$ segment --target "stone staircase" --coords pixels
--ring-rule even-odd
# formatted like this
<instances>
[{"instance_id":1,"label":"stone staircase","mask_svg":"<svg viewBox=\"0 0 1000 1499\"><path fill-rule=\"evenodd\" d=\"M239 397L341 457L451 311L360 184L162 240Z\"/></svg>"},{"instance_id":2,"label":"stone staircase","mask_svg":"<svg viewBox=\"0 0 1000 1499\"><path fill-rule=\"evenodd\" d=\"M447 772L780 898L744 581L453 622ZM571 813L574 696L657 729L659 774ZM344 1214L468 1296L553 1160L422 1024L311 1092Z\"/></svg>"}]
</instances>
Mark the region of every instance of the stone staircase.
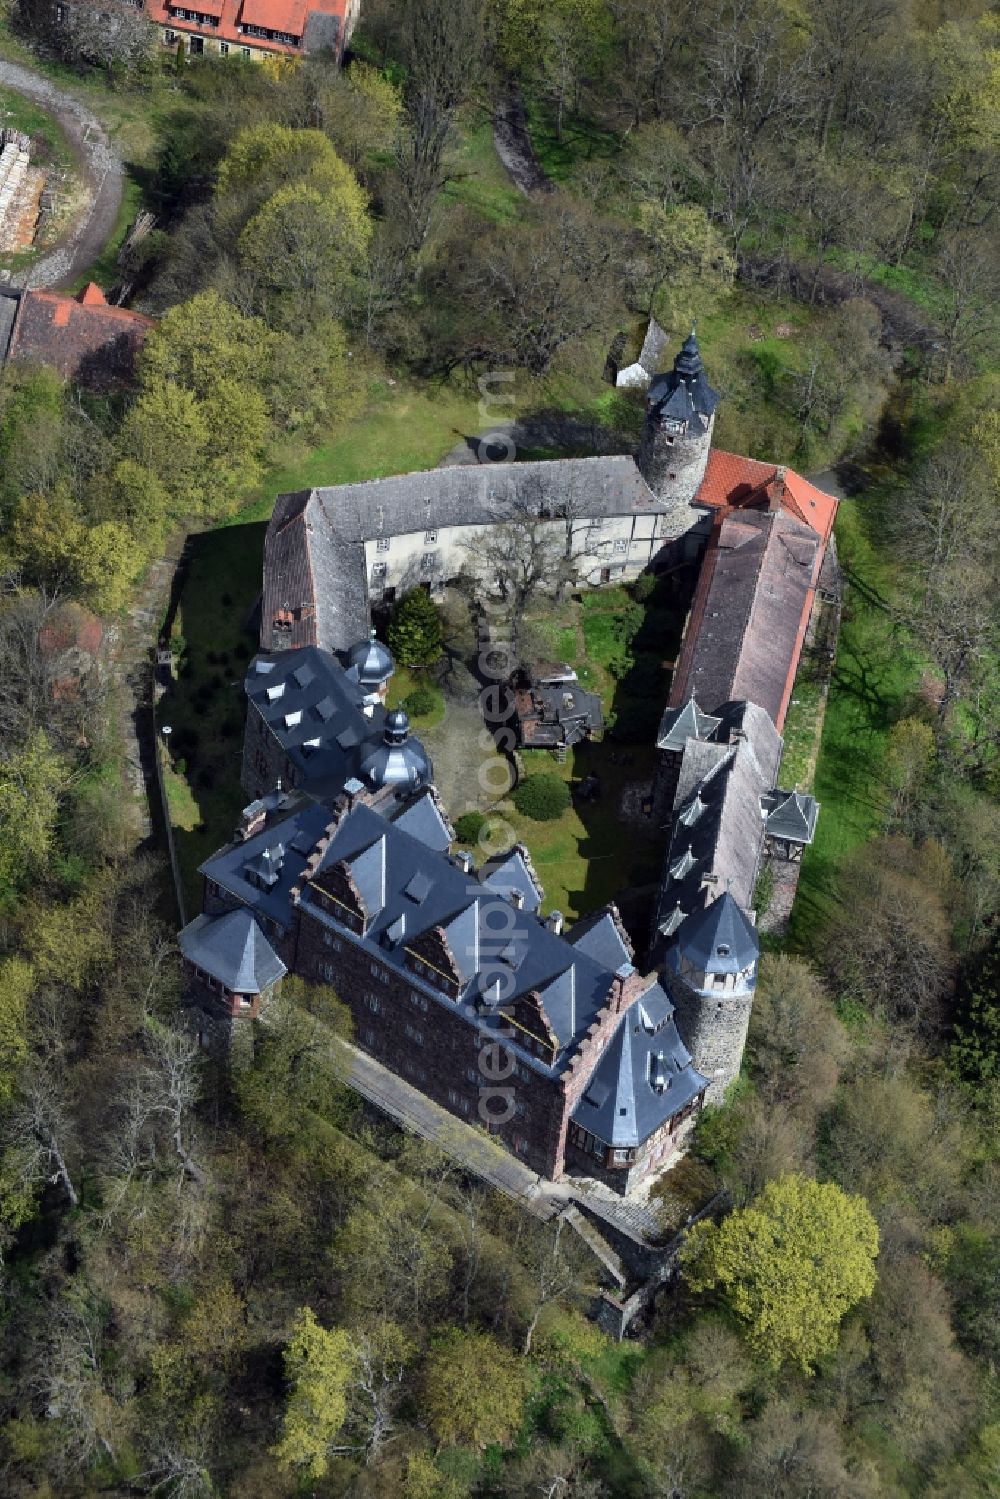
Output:
<instances>
[{"instance_id":1,"label":"stone staircase","mask_svg":"<svg viewBox=\"0 0 1000 1499\"><path fill-rule=\"evenodd\" d=\"M563 1221L569 1224L604 1267L619 1289L623 1289L627 1283L628 1275L620 1257L599 1231L580 1211L576 1206L569 1204L561 1214Z\"/></svg>"}]
</instances>

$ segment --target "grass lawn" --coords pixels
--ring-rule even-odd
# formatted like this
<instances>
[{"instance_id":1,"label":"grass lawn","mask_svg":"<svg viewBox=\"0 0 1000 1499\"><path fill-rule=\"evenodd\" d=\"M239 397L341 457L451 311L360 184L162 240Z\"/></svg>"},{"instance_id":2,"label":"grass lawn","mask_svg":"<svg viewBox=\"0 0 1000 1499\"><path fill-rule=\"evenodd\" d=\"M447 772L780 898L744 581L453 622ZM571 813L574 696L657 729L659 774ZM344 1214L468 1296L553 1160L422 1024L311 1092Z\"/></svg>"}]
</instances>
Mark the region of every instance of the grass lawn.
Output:
<instances>
[{"instance_id":1,"label":"grass lawn","mask_svg":"<svg viewBox=\"0 0 1000 1499\"><path fill-rule=\"evenodd\" d=\"M546 892L544 910L558 909L571 920L613 900L621 902L626 892L638 892L657 883L664 845L663 836L655 826L623 825L618 812L621 791L627 782L652 780L656 754L651 744L628 746L629 765L620 764L624 749L608 738L602 742L577 745L561 765L546 751L525 751L524 758L527 775L554 772L573 782L592 772L602 780L602 795L599 801L573 804L559 819L542 823L521 815L511 804L504 803L503 814L518 839L526 844ZM624 902L628 911L637 905L635 897Z\"/></svg>"},{"instance_id":2,"label":"grass lawn","mask_svg":"<svg viewBox=\"0 0 1000 1499\"><path fill-rule=\"evenodd\" d=\"M836 527L839 555L848 585L837 657L831 683L813 791L822 806L815 843L806 852L790 930L791 945L807 950L814 930L835 901L835 880L846 856L880 829L885 811L880 775L892 726L903 716L917 686L921 664L912 646L895 631L887 606L898 586L892 565L877 549L872 538L872 519L879 500L876 490L871 495L842 505Z\"/></svg>"},{"instance_id":3,"label":"grass lawn","mask_svg":"<svg viewBox=\"0 0 1000 1499\"><path fill-rule=\"evenodd\" d=\"M73 166L73 155L65 134L56 120L37 104L11 89L0 86L0 126L16 128L32 137L32 164L57 169L67 169Z\"/></svg>"},{"instance_id":4,"label":"grass lawn","mask_svg":"<svg viewBox=\"0 0 1000 1499\"><path fill-rule=\"evenodd\" d=\"M504 222L517 218L527 200L513 185L495 150L491 121L468 112L459 123L458 144L449 156L449 176L441 195L439 212L442 205L446 212L453 212L455 205L465 205L487 219Z\"/></svg>"},{"instance_id":5,"label":"grass lawn","mask_svg":"<svg viewBox=\"0 0 1000 1499\"><path fill-rule=\"evenodd\" d=\"M779 775L779 784L786 789L810 790L814 769L813 760L818 722L823 705L822 684L809 674L807 659L800 668L783 729L784 744Z\"/></svg>"}]
</instances>

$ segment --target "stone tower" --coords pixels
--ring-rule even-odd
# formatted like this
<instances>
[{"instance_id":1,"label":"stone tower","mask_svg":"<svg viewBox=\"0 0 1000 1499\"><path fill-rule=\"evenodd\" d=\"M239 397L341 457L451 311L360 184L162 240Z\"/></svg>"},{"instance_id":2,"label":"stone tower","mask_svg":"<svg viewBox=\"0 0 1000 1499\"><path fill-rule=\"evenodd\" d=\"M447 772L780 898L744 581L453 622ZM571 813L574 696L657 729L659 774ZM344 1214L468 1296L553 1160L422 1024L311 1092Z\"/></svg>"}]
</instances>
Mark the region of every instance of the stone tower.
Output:
<instances>
[{"instance_id":1,"label":"stone tower","mask_svg":"<svg viewBox=\"0 0 1000 1499\"><path fill-rule=\"evenodd\" d=\"M648 485L662 501L675 502L678 536L690 526L692 519L688 509L703 480L710 451L715 411L720 396L706 381L697 339L693 330L675 359L672 371L654 376L647 396L645 426L637 458L638 465Z\"/></svg>"},{"instance_id":2,"label":"stone tower","mask_svg":"<svg viewBox=\"0 0 1000 1499\"><path fill-rule=\"evenodd\" d=\"M676 1007L676 1025L698 1071L710 1080L705 1102L720 1104L730 1083L738 1076L747 1035L756 982L759 944L754 926L728 891L707 906L689 914L679 926L665 958L664 980Z\"/></svg>"}]
</instances>

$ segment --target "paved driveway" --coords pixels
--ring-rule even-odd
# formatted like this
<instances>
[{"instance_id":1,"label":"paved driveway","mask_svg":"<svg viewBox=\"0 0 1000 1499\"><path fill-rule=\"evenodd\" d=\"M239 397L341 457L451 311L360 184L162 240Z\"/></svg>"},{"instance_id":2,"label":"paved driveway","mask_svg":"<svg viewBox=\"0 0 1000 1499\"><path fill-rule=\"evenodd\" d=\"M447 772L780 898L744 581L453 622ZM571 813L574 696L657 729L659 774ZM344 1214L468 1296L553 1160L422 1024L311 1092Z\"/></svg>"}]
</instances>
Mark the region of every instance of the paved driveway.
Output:
<instances>
[{"instance_id":1,"label":"paved driveway","mask_svg":"<svg viewBox=\"0 0 1000 1499\"><path fill-rule=\"evenodd\" d=\"M69 226L55 246L26 269L11 276L7 284L21 286L58 288L72 284L99 256L113 233L122 199L124 173L120 156L112 147L100 122L82 103L44 77L18 64L0 60L0 84L21 93L54 116L65 132L73 152L83 189L82 202L73 225Z\"/></svg>"}]
</instances>

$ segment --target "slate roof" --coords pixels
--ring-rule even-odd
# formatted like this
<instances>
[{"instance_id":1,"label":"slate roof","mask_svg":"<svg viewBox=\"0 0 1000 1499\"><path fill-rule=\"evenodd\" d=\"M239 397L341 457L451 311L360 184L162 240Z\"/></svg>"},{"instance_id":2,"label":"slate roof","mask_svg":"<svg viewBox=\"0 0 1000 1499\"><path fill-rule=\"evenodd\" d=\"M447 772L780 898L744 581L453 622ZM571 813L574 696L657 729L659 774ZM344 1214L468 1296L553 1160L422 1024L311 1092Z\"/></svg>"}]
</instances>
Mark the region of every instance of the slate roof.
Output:
<instances>
[{"instance_id":1,"label":"slate roof","mask_svg":"<svg viewBox=\"0 0 1000 1499\"><path fill-rule=\"evenodd\" d=\"M812 842L818 817L819 805L813 796L798 791L788 792L777 789L763 797L761 803L765 818L765 832L767 836L805 844Z\"/></svg>"},{"instance_id":2,"label":"slate roof","mask_svg":"<svg viewBox=\"0 0 1000 1499\"><path fill-rule=\"evenodd\" d=\"M392 819L396 824L413 837L438 852L447 852L454 839L454 831L441 806L433 787L428 787L423 793L405 804Z\"/></svg>"},{"instance_id":3,"label":"slate roof","mask_svg":"<svg viewBox=\"0 0 1000 1499\"><path fill-rule=\"evenodd\" d=\"M673 1006L661 985L656 982L625 1011L570 1118L612 1147L626 1148L640 1145L708 1086L708 1080L695 1070L673 1021Z\"/></svg>"},{"instance_id":4,"label":"slate roof","mask_svg":"<svg viewBox=\"0 0 1000 1499\"><path fill-rule=\"evenodd\" d=\"M654 944L673 934L679 923L679 913L687 916L727 889L745 910L751 910L764 836L762 798L773 789L783 744L766 712L755 703L724 703L716 709L719 722L715 741L686 741L674 805L675 816L657 903Z\"/></svg>"},{"instance_id":5,"label":"slate roof","mask_svg":"<svg viewBox=\"0 0 1000 1499\"><path fill-rule=\"evenodd\" d=\"M263 934L250 910L240 909L221 916L200 915L180 932L178 939L184 957L222 983L227 990L238 994L260 994L285 975L287 969Z\"/></svg>"},{"instance_id":6,"label":"slate roof","mask_svg":"<svg viewBox=\"0 0 1000 1499\"><path fill-rule=\"evenodd\" d=\"M568 935L568 939L574 947L590 956L611 971L617 971L620 967L633 961L634 953L626 934L616 907L612 905L590 914L575 924Z\"/></svg>"},{"instance_id":7,"label":"slate roof","mask_svg":"<svg viewBox=\"0 0 1000 1499\"><path fill-rule=\"evenodd\" d=\"M359 681L363 687L370 688L382 685L393 673L395 669L394 659L388 648L376 638L376 631L372 628L367 639L358 642L348 652L348 665L357 669Z\"/></svg>"},{"instance_id":8,"label":"slate roof","mask_svg":"<svg viewBox=\"0 0 1000 1499\"><path fill-rule=\"evenodd\" d=\"M679 972L681 958L688 958L700 971L717 975L736 975L755 963L759 955L759 942L755 928L730 892L724 891L707 906L688 915L675 931L673 942L667 954L667 964Z\"/></svg>"},{"instance_id":9,"label":"slate roof","mask_svg":"<svg viewBox=\"0 0 1000 1499\"><path fill-rule=\"evenodd\" d=\"M693 330L675 358L672 371L655 375L649 389L647 404L658 418L669 418L704 432L718 403L719 395L707 382L695 334Z\"/></svg>"},{"instance_id":10,"label":"slate roof","mask_svg":"<svg viewBox=\"0 0 1000 1499\"><path fill-rule=\"evenodd\" d=\"M674 751L682 751L688 738L708 739L721 721L702 712L692 695L679 707L668 706L665 710L659 726L656 742L656 748Z\"/></svg>"},{"instance_id":11,"label":"slate roof","mask_svg":"<svg viewBox=\"0 0 1000 1499\"><path fill-rule=\"evenodd\" d=\"M279 496L266 534L261 646L271 648L273 617L289 615L289 645L318 644L330 650L347 649L369 631L364 540L462 525L493 524L520 507L558 515L568 505L582 518L669 510L650 490L630 455L455 466Z\"/></svg>"},{"instance_id":12,"label":"slate roof","mask_svg":"<svg viewBox=\"0 0 1000 1499\"><path fill-rule=\"evenodd\" d=\"M380 842L385 854L385 898L371 916L363 942L386 963L403 967L405 946L436 926L445 930L453 955L467 976L459 1008L477 1024L478 975L488 957L494 970L502 963L507 980L504 1005L534 989L544 990L572 969L573 986L555 985L547 994L544 1008L564 1052L584 1033L606 999L613 973L554 933L530 911L504 905L502 933L493 912L493 903L503 898L450 861L433 853L396 823L387 823L367 805L359 804L344 816L324 853L317 874L343 860L350 865ZM407 886L422 873L428 884L418 900L407 894ZM324 919L307 884L301 901ZM404 917L403 941L394 941L389 932ZM408 983L414 980L413 972L407 970Z\"/></svg>"},{"instance_id":13,"label":"slate roof","mask_svg":"<svg viewBox=\"0 0 1000 1499\"><path fill-rule=\"evenodd\" d=\"M525 910L537 913L544 899L544 892L527 850L522 844L515 844L511 849L484 861L478 872L481 883L509 899L512 890L521 892Z\"/></svg>"},{"instance_id":14,"label":"slate roof","mask_svg":"<svg viewBox=\"0 0 1000 1499\"><path fill-rule=\"evenodd\" d=\"M727 699L747 699L765 708L780 731L790 698L822 560L822 545L811 528L783 511L768 513L743 510L728 514L713 533L702 567L682 648L674 673L669 704L680 707L692 694L702 702L718 703Z\"/></svg>"},{"instance_id":15,"label":"slate roof","mask_svg":"<svg viewBox=\"0 0 1000 1499\"><path fill-rule=\"evenodd\" d=\"M207 879L215 882L250 909L286 930L291 916L290 891L301 877L308 855L323 833L331 818L331 810L315 803L307 803L284 819L244 842L231 844L220 850L199 867L199 872ZM261 856L279 848L282 852L273 859L278 878L272 883L262 881L259 873Z\"/></svg>"},{"instance_id":16,"label":"slate roof","mask_svg":"<svg viewBox=\"0 0 1000 1499\"><path fill-rule=\"evenodd\" d=\"M433 775L432 763L420 740L409 732L409 717L403 710L395 710L385 714L383 739L381 743L372 748L360 764L357 774L373 788L392 786L414 790L431 783Z\"/></svg>"},{"instance_id":17,"label":"slate roof","mask_svg":"<svg viewBox=\"0 0 1000 1499\"><path fill-rule=\"evenodd\" d=\"M297 786L313 795L336 795L372 752L381 747L386 712L380 703L370 701L354 667L345 671L331 654L311 646L293 651L258 654L250 663L245 680L246 695L260 713L295 766Z\"/></svg>"}]
</instances>

